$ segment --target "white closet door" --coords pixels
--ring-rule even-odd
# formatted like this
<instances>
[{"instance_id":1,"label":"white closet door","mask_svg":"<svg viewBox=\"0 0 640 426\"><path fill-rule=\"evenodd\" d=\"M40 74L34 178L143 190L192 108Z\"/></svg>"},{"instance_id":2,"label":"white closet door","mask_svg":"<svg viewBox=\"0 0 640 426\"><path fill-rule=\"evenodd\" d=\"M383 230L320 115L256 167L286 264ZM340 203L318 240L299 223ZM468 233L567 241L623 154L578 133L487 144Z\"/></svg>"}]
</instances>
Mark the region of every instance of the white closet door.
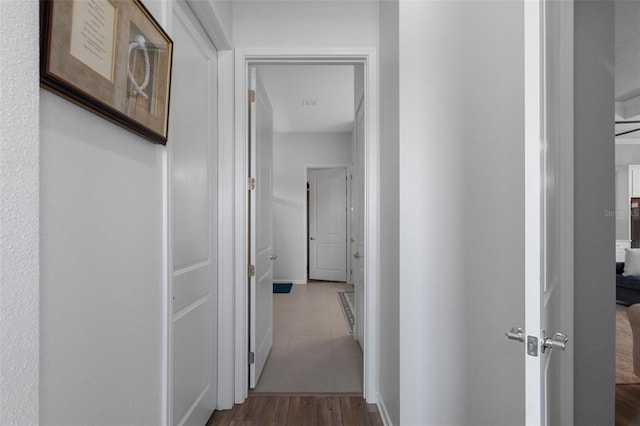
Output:
<instances>
[{"instance_id":1,"label":"white closet door","mask_svg":"<svg viewBox=\"0 0 640 426\"><path fill-rule=\"evenodd\" d=\"M311 169L308 173L310 195L309 206L309 249L310 254L309 265L311 279L331 281L346 281L346 262L347 184L345 168L332 168L328 169Z\"/></svg>"},{"instance_id":2,"label":"white closet door","mask_svg":"<svg viewBox=\"0 0 640 426\"><path fill-rule=\"evenodd\" d=\"M172 340L170 389L171 395L171 425L204 425L214 409L217 396L217 169L217 52L185 3L175 5L173 23L174 54L170 120L170 137L168 144L170 175L170 254L172 313L171 322Z\"/></svg>"}]
</instances>

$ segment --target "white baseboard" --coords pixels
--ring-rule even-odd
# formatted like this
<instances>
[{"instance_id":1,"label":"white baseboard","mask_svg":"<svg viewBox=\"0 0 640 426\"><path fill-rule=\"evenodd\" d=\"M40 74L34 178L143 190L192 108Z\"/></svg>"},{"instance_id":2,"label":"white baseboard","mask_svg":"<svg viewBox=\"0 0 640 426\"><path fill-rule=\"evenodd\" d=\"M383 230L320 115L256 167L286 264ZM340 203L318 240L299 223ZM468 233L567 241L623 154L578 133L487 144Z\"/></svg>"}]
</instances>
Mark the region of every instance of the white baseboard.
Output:
<instances>
[{"instance_id":1,"label":"white baseboard","mask_svg":"<svg viewBox=\"0 0 640 426\"><path fill-rule=\"evenodd\" d=\"M284 283L303 284L307 284L306 280L294 280L278 279L274 279L273 282L276 283Z\"/></svg>"},{"instance_id":2,"label":"white baseboard","mask_svg":"<svg viewBox=\"0 0 640 426\"><path fill-rule=\"evenodd\" d=\"M377 405L380 416L384 425L387 426L393 426L388 412L384 403L384 401L379 392L377 395Z\"/></svg>"}]
</instances>

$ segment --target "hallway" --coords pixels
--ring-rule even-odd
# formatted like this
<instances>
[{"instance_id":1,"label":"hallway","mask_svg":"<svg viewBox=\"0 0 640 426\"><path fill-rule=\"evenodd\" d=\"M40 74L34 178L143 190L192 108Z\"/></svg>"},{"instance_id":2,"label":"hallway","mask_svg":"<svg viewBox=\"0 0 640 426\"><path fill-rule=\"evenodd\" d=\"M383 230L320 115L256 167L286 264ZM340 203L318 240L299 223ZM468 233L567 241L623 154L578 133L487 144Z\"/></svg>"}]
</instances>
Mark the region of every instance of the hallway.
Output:
<instances>
[{"instance_id":1,"label":"hallway","mask_svg":"<svg viewBox=\"0 0 640 426\"><path fill-rule=\"evenodd\" d=\"M349 332L340 305L337 292L352 292L354 287L346 284L329 282L294 285L290 293L273 294L273 310L274 332L273 347L255 391L260 392L332 392L362 394L363 372L363 355L359 345Z\"/></svg>"}]
</instances>

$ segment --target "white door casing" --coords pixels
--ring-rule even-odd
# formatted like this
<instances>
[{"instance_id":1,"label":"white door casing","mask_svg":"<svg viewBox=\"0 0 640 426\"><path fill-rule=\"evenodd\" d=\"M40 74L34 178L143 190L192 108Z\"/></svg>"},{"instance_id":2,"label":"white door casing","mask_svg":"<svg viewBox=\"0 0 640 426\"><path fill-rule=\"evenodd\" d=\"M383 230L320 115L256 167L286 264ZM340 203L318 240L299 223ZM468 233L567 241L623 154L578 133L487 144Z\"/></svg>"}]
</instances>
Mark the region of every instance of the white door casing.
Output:
<instances>
[{"instance_id":1,"label":"white door casing","mask_svg":"<svg viewBox=\"0 0 640 426\"><path fill-rule=\"evenodd\" d=\"M171 425L204 424L216 407L217 390L217 192L217 52L186 3L176 3L173 8L172 38L175 46L172 84L170 137L168 145L169 230L170 308L169 339L169 406L168 420Z\"/></svg>"},{"instance_id":2,"label":"white door casing","mask_svg":"<svg viewBox=\"0 0 640 426\"><path fill-rule=\"evenodd\" d=\"M227 325L223 330L221 340L234 340L234 362L226 364L227 368L233 369L235 378L234 401L240 404L248 395L248 367L246 361L248 346L249 312L248 306L247 273L248 248L246 239L248 214L246 193L248 157L248 135L246 99L249 82L249 66L263 63L270 63L365 64L365 88L367 95L365 103L365 116L377 117L379 110L376 50L369 48L341 49L302 49L236 48L235 53L235 103L234 202L235 220L234 227L235 257L234 272L235 278L233 294L226 295L221 304L227 303L234 306L234 311L229 310L221 321ZM367 336L364 354L364 397L370 403L376 403L378 395L378 341L379 247L379 146L377 122L373 120L366 120L366 138L365 215L366 249L369 254L364 263L365 279L367 290L365 297L365 332Z\"/></svg>"},{"instance_id":3,"label":"white door casing","mask_svg":"<svg viewBox=\"0 0 640 426\"><path fill-rule=\"evenodd\" d=\"M250 387L255 389L273 343L273 263L275 259L273 248L272 186L273 180L273 112L266 93L258 77L256 67L251 67L250 89L255 94L254 101L249 103L250 137L250 176L255 179L255 188L249 191L250 203L250 263L256 267L254 277L249 277L250 287L250 350L254 355L253 361L249 366L249 379Z\"/></svg>"},{"instance_id":4,"label":"white door casing","mask_svg":"<svg viewBox=\"0 0 640 426\"><path fill-rule=\"evenodd\" d=\"M364 96L359 102L356 110L354 127L355 133L355 151L354 155L355 163L353 173L353 196L355 201L354 206L352 228L352 251L353 285L354 283L356 319L354 338L356 338L364 351L366 338L364 329L365 325L365 273L364 269L365 261L365 216L364 212L365 200L365 145L365 125Z\"/></svg>"},{"instance_id":5,"label":"white door casing","mask_svg":"<svg viewBox=\"0 0 640 426\"><path fill-rule=\"evenodd\" d=\"M571 338L573 334L573 92L573 1L558 2L539 0L525 3L525 262L526 338L538 338L538 356L526 355L526 425L573 424L573 354ZM552 339L558 331L570 337L565 350L544 349L545 336Z\"/></svg>"},{"instance_id":6,"label":"white door casing","mask_svg":"<svg viewBox=\"0 0 640 426\"><path fill-rule=\"evenodd\" d=\"M345 168L335 168L331 169L308 169L309 194L310 198L309 207L309 275L311 279L330 281L346 281L347 277L346 271L347 207L347 174Z\"/></svg>"}]
</instances>

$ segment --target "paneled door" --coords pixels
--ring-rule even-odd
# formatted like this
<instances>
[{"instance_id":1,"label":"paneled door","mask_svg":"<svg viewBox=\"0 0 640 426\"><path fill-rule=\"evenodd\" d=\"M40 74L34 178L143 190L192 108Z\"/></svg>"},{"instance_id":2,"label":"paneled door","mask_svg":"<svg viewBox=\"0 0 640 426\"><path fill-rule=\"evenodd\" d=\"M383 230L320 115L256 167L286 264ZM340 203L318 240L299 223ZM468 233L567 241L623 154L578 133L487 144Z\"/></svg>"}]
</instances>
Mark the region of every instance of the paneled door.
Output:
<instances>
[{"instance_id":1,"label":"paneled door","mask_svg":"<svg viewBox=\"0 0 640 426\"><path fill-rule=\"evenodd\" d=\"M526 425L573 425L573 342L569 339L573 337L573 115L572 67L573 49L573 1L558 2L547 0L536 0L525 4L525 167L525 265L526 335L525 339L526 361Z\"/></svg>"},{"instance_id":2,"label":"paneled door","mask_svg":"<svg viewBox=\"0 0 640 426\"><path fill-rule=\"evenodd\" d=\"M363 351L365 347L365 342L364 325L365 321L364 308L365 304L364 289L365 281L364 277L365 263L364 258L365 254L365 216L364 212L365 200L365 157L364 153L365 139L365 130L364 97L360 101L359 105L356 109L354 129L355 127L355 166L353 172L352 195L355 199L355 207L352 212L352 252L352 264L353 278L356 306L356 319L355 336L359 342Z\"/></svg>"},{"instance_id":3,"label":"paneled door","mask_svg":"<svg viewBox=\"0 0 640 426\"><path fill-rule=\"evenodd\" d=\"M347 185L346 168L328 168L326 169L312 169L308 170L309 192L309 275L311 279L331 281L346 281L347 277L346 270L347 266L346 257L347 246L346 242L347 204Z\"/></svg>"},{"instance_id":4,"label":"paneled door","mask_svg":"<svg viewBox=\"0 0 640 426\"><path fill-rule=\"evenodd\" d=\"M276 256L273 252L273 223L272 200L273 164L273 112L265 90L259 80L256 67L251 67L250 72L249 118L250 124L250 172L255 184L251 184L249 209L250 213L250 270L249 296L250 304L249 374L250 388L255 388L270 352L273 340L273 266Z\"/></svg>"},{"instance_id":5,"label":"paneled door","mask_svg":"<svg viewBox=\"0 0 640 426\"><path fill-rule=\"evenodd\" d=\"M175 2L173 24L174 56L171 98L170 133L168 144L170 200L170 229L171 315L170 336L171 342L169 387L170 391L170 423L174 425L204 425L216 407L217 387L217 167L217 52L185 2Z\"/></svg>"}]
</instances>

